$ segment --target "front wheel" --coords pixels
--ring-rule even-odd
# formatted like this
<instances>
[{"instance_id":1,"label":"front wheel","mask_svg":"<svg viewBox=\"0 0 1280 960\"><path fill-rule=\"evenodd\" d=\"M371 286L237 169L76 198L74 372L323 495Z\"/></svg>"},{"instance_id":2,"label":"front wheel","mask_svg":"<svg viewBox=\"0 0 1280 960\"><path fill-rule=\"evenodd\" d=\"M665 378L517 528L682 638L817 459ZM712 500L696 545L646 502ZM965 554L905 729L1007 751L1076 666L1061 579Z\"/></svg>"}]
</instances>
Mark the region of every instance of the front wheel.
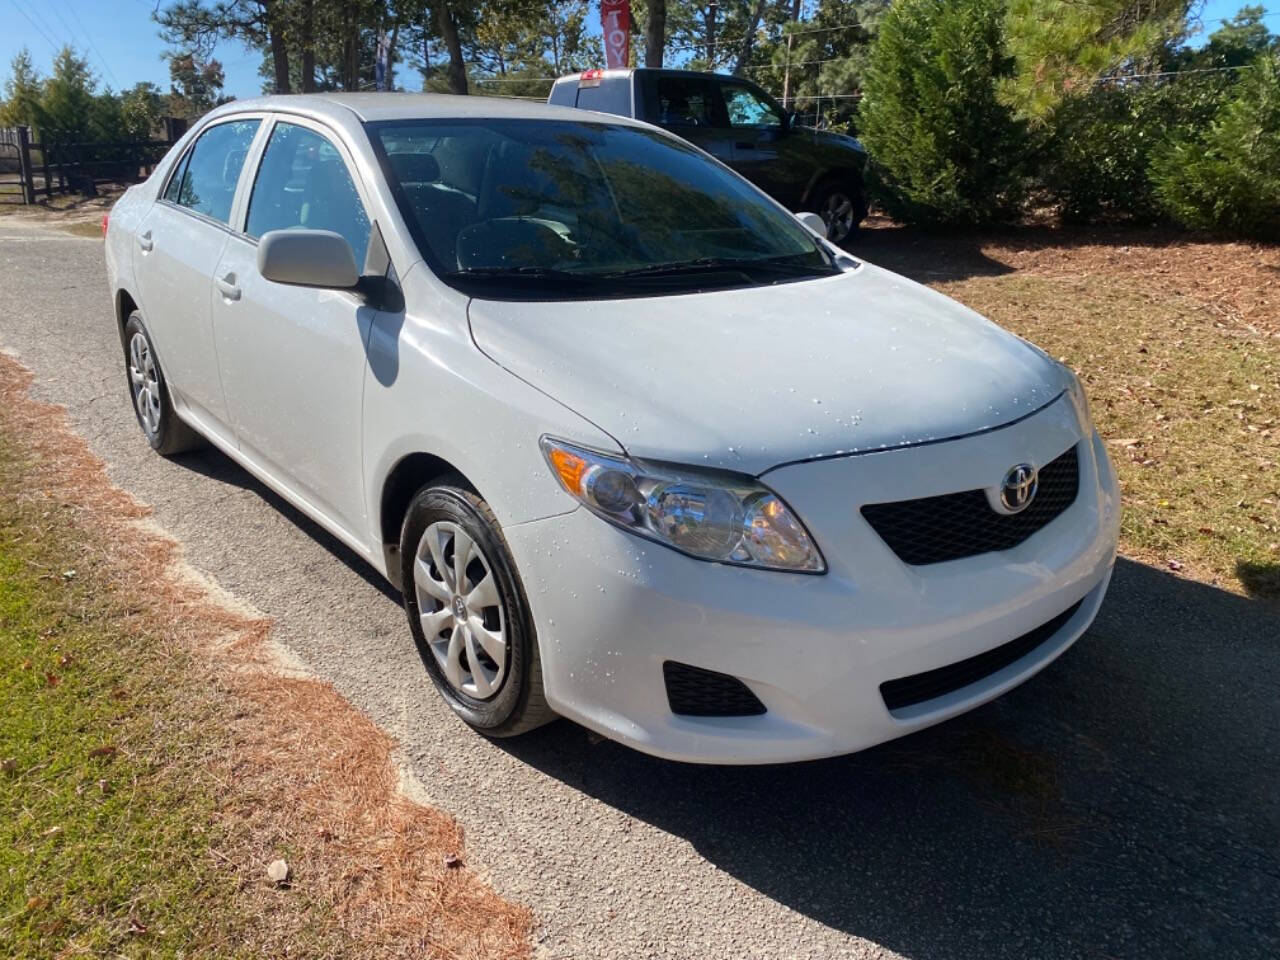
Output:
<instances>
[{"instance_id":1,"label":"front wheel","mask_svg":"<svg viewBox=\"0 0 1280 960\"><path fill-rule=\"evenodd\" d=\"M410 504L401 532L401 555L405 608L421 660L442 697L461 719L486 736L503 737L524 733L556 718L544 698L540 658L532 618L514 565L496 520L485 501L464 486L460 479L423 488Z\"/></svg>"},{"instance_id":2,"label":"front wheel","mask_svg":"<svg viewBox=\"0 0 1280 960\"><path fill-rule=\"evenodd\" d=\"M851 182L840 180L832 180L821 184L815 192L813 205L826 226L826 238L834 244L840 245L848 241L855 233L859 224L866 215L866 204L859 186Z\"/></svg>"}]
</instances>

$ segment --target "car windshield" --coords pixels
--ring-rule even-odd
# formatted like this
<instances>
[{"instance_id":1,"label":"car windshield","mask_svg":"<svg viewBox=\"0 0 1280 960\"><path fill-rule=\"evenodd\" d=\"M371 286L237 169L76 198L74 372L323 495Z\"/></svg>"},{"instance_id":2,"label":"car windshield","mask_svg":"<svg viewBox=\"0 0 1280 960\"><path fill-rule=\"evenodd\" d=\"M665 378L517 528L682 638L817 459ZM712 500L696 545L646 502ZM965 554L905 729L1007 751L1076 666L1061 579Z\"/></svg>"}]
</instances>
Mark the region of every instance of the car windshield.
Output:
<instances>
[{"instance_id":1,"label":"car windshield","mask_svg":"<svg viewBox=\"0 0 1280 960\"><path fill-rule=\"evenodd\" d=\"M424 258L445 281L477 297L591 298L785 282L838 272L831 258L802 225L744 181L688 145L658 132L618 124L518 119L383 121L369 126L388 181Z\"/></svg>"}]
</instances>

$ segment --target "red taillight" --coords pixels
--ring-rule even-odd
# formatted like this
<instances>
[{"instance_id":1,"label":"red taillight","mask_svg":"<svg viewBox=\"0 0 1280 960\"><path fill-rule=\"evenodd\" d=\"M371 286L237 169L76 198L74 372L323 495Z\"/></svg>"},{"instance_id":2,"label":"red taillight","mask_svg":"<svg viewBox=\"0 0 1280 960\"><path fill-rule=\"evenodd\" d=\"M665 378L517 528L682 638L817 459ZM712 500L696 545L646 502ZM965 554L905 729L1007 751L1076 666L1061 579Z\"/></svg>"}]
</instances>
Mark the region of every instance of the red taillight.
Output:
<instances>
[{"instance_id":1,"label":"red taillight","mask_svg":"<svg viewBox=\"0 0 1280 960\"><path fill-rule=\"evenodd\" d=\"M603 74L603 69L589 69L581 73L580 80L597 80L601 78Z\"/></svg>"},{"instance_id":2,"label":"red taillight","mask_svg":"<svg viewBox=\"0 0 1280 960\"><path fill-rule=\"evenodd\" d=\"M104 238L107 233L109 220L109 213L104 213L101 223L101 228Z\"/></svg>"}]
</instances>

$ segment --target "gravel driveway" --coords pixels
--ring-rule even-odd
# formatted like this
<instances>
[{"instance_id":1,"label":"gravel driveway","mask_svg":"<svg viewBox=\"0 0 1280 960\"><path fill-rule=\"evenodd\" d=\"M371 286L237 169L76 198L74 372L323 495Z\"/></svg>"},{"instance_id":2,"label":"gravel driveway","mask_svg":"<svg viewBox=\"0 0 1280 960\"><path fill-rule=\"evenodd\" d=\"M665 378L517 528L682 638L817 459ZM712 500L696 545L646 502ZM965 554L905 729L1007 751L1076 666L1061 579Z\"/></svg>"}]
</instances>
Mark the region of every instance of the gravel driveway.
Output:
<instances>
[{"instance_id":1,"label":"gravel driveway","mask_svg":"<svg viewBox=\"0 0 1280 960\"><path fill-rule=\"evenodd\" d=\"M38 397L64 404L117 483L154 507L156 520L184 543L189 561L228 590L276 619L276 637L396 738L433 803L453 813L466 828L470 858L505 896L530 904L538 920L537 956L584 958L836 958L1277 957L1280 953L1280 616L1259 603L1122 560L1095 628L1052 668L1002 699L947 725L852 757L788 767L721 769L673 765L597 739L565 721L516 741L495 745L471 733L441 705L420 666L396 595L334 540L215 451L168 461L151 454L133 420L105 283L101 242L54 232L0 218L0 342L35 372Z\"/></svg>"}]
</instances>

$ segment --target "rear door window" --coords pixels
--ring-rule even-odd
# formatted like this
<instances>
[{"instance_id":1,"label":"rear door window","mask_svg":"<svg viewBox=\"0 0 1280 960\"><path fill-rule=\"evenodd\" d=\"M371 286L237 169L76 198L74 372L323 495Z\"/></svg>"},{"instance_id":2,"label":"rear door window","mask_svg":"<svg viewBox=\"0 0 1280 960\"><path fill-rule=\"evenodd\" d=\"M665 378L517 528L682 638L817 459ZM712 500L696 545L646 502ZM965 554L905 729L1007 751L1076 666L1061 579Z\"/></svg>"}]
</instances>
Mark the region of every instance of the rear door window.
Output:
<instances>
[{"instance_id":1,"label":"rear door window","mask_svg":"<svg viewBox=\"0 0 1280 960\"><path fill-rule=\"evenodd\" d=\"M667 127L708 127L713 125L714 115L710 92L710 85L705 79L694 77L664 76L657 79L654 101L650 107L650 121Z\"/></svg>"},{"instance_id":2,"label":"rear door window","mask_svg":"<svg viewBox=\"0 0 1280 960\"><path fill-rule=\"evenodd\" d=\"M260 124L258 118L216 124L201 134L183 160L180 171L170 183L165 195L165 199L221 222L228 223L239 177L247 156L248 150Z\"/></svg>"},{"instance_id":3,"label":"rear door window","mask_svg":"<svg viewBox=\"0 0 1280 960\"><path fill-rule=\"evenodd\" d=\"M343 237L350 245L358 268L363 266L370 236L370 221L342 155L326 137L306 127L280 121L273 129L261 162L250 201L245 231L250 237L258 238L269 231L296 228L333 231Z\"/></svg>"}]
</instances>

